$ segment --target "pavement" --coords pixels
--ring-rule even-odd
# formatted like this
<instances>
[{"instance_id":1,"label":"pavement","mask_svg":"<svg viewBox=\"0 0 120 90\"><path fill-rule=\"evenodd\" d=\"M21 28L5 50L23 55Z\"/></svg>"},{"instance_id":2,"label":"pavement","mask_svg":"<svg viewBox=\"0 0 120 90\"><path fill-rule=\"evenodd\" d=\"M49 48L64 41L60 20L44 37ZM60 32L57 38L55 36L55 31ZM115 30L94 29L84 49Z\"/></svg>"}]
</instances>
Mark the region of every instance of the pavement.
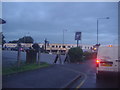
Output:
<instances>
[{"instance_id":1,"label":"pavement","mask_svg":"<svg viewBox=\"0 0 120 90\"><path fill-rule=\"evenodd\" d=\"M69 84L75 80L75 79L80 77L80 73L75 71L70 71L72 70L65 69L64 65L60 65L56 64L47 68L39 69L31 71L24 72L11 75L3 76L3 88L66 88Z\"/></svg>"}]
</instances>

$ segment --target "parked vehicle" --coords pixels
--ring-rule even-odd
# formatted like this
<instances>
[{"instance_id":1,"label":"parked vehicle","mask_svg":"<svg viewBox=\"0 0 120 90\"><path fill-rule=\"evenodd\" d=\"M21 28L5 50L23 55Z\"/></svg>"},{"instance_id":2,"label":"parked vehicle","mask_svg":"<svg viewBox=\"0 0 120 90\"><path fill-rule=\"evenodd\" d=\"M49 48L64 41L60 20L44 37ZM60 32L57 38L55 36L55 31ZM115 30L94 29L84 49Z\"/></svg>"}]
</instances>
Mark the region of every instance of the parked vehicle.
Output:
<instances>
[{"instance_id":1,"label":"parked vehicle","mask_svg":"<svg viewBox=\"0 0 120 90\"><path fill-rule=\"evenodd\" d=\"M11 48L12 51L18 51L18 48L16 47Z\"/></svg>"},{"instance_id":2,"label":"parked vehicle","mask_svg":"<svg viewBox=\"0 0 120 90\"><path fill-rule=\"evenodd\" d=\"M120 63L120 58L118 52L118 46L114 46L111 45L107 46L100 46L98 49L97 57L96 64L96 73L97 79L99 79L105 75L108 75L113 74L111 75L116 74L117 75L120 71L119 72L120 68L120 65L119 67Z\"/></svg>"},{"instance_id":3,"label":"parked vehicle","mask_svg":"<svg viewBox=\"0 0 120 90\"><path fill-rule=\"evenodd\" d=\"M28 47L21 47L20 50L24 52L28 49L30 48ZM14 47L10 49L13 51L18 51L18 47Z\"/></svg>"}]
</instances>

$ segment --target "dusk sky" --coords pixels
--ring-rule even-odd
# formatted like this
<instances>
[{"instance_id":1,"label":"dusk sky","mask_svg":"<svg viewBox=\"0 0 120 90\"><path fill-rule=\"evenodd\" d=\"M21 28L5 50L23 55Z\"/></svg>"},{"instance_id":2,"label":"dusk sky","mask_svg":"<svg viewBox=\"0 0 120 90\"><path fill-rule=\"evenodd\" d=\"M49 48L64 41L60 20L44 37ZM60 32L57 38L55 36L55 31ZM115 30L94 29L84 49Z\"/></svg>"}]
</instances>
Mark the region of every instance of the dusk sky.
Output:
<instances>
[{"instance_id":1,"label":"dusk sky","mask_svg":"<svg viewBox=\"0 0 120 90\"><path fill-rule=\"evenodd\" d=\"M63 30L67 30L64 33L65 37L64 38L64 43L71 44L75 44L76 42L74 38L75 36L75 32L78 31L82 32L82 43L85 44L89 44L91 45L96 44L97 21L97 18L101 18L110 17L110 19L100 19L99 22L99 41L102 45L107 44L113 44L117 38L118 36L118 7L117 2L75 2L77 3L69 2L3 2L2 5L2 17L7 23L3 25L3 33L5 36L6 41L18 40L20 38L24 36L32 36L35 42L39 43L43 43L45 38L51 43L63 43L63 34Z\"/></svg>"}]
</instances>

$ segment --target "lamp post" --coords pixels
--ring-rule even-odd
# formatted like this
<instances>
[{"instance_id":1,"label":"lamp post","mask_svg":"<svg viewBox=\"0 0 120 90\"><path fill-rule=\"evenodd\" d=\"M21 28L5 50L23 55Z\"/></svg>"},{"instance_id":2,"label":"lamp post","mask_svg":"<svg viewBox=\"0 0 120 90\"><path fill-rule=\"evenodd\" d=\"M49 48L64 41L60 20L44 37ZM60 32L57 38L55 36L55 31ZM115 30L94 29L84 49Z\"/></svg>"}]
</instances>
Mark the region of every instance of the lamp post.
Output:
<instances>
[{"instance_id":1,"label":"lamp post","mask_svg":"<svg viewBox=\"0 0 120 90\"><path fill-rule=\"evenodd\" d=\"M63 32L63 46L64 44L64 32L68 30L66 29L64 29Z\"/></svg>"},{"instance_id":2,"label":"lamp post","mask_svg":"<svg viewBox=\"0 0 120 90\"><path fill-rule=\"evenodd\" d=\"M64 29L63 32L63 45L62 47L63 49L64 47L64 32L68 30L66 29ZM64 53L64 49L63 50Z\"/></svg>"},{"instance_id":3,"label":"lamp post","mask_svg":"<svg viewBox=\"0 0 120 90\"><path fill-rule=\"evenodd\" d=\"M97 18L97 46L98 44L98 30L99 20L102 19L109 19L109 17L104 17L106 18Z\"/></svg>"}]
</instances>

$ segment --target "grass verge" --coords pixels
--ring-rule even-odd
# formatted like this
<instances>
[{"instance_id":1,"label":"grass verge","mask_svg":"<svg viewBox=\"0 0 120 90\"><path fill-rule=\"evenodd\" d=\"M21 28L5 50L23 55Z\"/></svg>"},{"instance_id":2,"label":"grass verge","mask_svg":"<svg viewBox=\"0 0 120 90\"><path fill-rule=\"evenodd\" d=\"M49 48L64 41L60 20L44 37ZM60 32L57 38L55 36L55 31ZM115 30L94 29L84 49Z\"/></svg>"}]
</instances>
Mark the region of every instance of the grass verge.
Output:
<instances>
[{"instance_id":1,"label":"grass verge","mask_svg":"<svg viewBox=\"0 0 120 90\"><path fill-rule=\"evenodd\" d=\"M44 62L38 65L39 64L26 64L19 67L19 68L15 66L14 67L4 68L2 70L2 75L7 75L16 73L21 72L32 70L43 68L50 66L50 64L44 63Z\"/></svg>"}]
</instances>

